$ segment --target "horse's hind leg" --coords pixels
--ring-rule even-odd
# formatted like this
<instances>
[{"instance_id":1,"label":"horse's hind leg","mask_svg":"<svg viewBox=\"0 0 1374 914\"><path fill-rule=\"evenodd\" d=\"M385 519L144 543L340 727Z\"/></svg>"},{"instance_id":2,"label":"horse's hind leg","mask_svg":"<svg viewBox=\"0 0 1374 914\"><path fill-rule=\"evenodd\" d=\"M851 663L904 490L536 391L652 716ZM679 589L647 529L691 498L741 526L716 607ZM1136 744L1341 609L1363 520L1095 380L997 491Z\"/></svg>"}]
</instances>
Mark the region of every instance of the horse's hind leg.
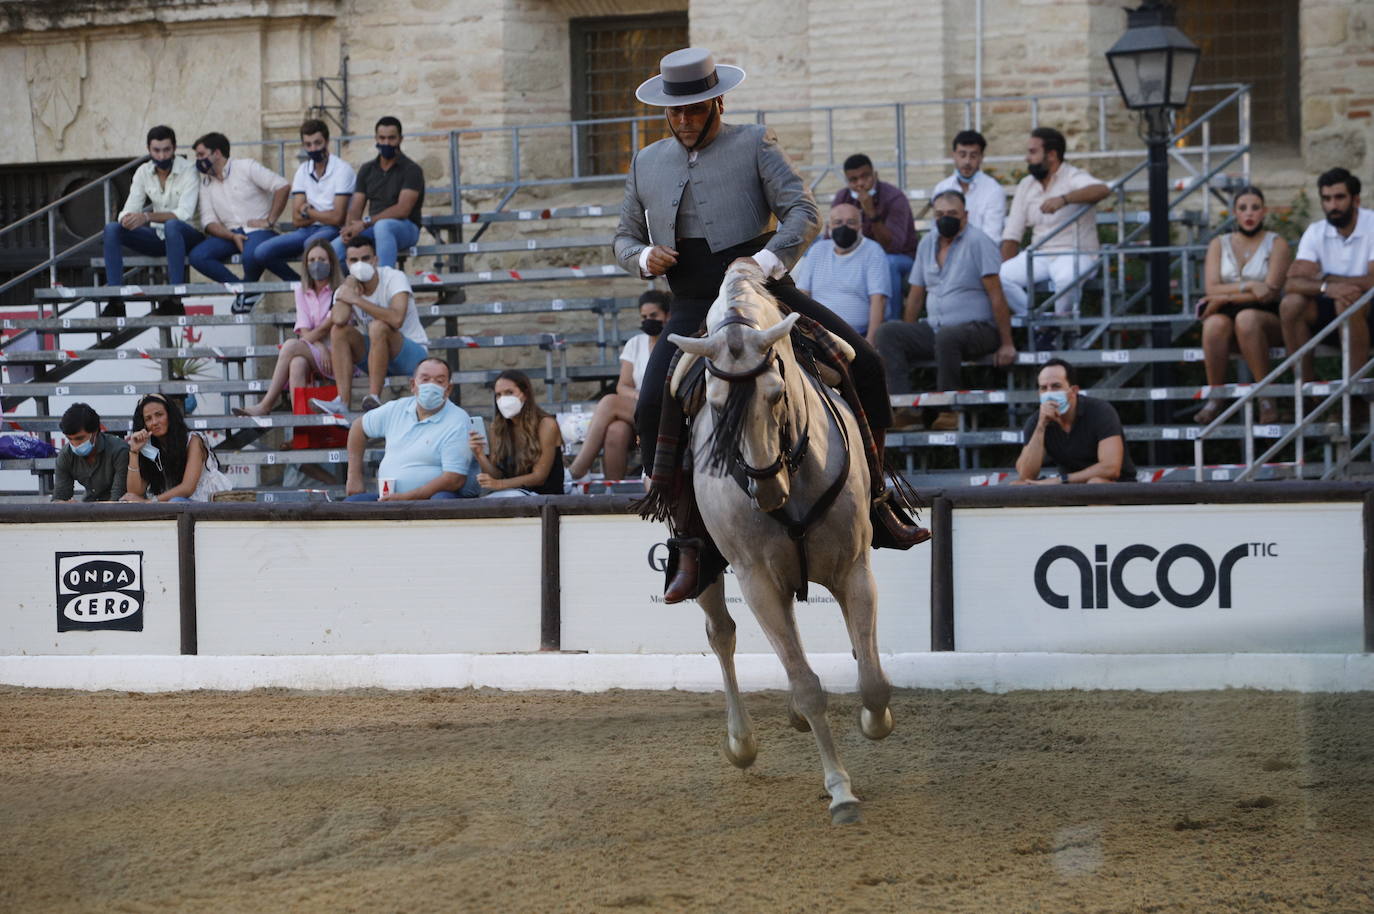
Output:
<instances>
[{"instance_id":1,"label":"horse's hind leg","mask_svg":"<svg viewBox=\"0 0 1374 914\"><path fill-rule=\"evenodd\" d=\"M709 642L721 666L725 690L727 714L727 733L723 742L722 751L730 762L740 768L749 767L756 759L757 745L751 718L743 706L736 675L734 660L736 625L726 609L723 578L718 579L698 597L698 602L706 613L706 631Z\"/></svg>"},{"instance_id":2,"label":"horse's hind leg","mask_svg":"<svg viewBox=\"0 0 1374 914\"><path fill-rule=\"evenodd\" d=\"M760 584L752 580L753 575L740 575L740 582L747 600L767 637L783 665L789 679L791 707L805 719L815 736L822 762L826 789L831 796L830 811L833 824L847 824L860 821L859 801L852 792L850 778L840 762L826 718L827 698L818 677L807 663L795 622L790 594L780 595L772 581Z\"/></svg>"},{"instance_id":3,"label":"horse's hind leg","mask_svg":"<svg viewBox=\"0 0 1374 914\"><path fill-rule=\"evenodd\" d=\"M881 667L877 649L876 626L876 588L870 568L866 562L853 568L844 587L840 590L840 601L858 665L860 691L862 706L859 713L860 729L867 738L878 741L889 735L894 726L890 706L891 686Z\"/></svg>"}]
</instances>

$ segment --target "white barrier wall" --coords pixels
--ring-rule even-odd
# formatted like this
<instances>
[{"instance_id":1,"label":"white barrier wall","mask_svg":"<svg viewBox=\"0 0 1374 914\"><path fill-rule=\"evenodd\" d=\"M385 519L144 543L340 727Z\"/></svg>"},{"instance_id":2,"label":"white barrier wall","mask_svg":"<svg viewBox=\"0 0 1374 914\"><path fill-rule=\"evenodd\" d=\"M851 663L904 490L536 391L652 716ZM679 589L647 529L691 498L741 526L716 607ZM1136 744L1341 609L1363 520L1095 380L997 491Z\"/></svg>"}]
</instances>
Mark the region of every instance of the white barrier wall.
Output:
<instances>
[{"instance_id":1,"label":"white barrier wall","mask_svg":"<svg viewBox=\"0 0 1374 914\"><path fill-rule=\"evenodd\" d=\"M956 651L1154 652L1357 652L1363 650L1363 535L1361 503L1235 505L1121 505L1084 507L957 509L953 512L954 611Z\"/></svg>"},{"instance_id":2,"label":"white barrier wall","mask_svg":"<svg viewBox=\"0 0 1374 914\"><path fill-rule=\"evenodd\" d=\"M173 521L130 522L7 524L0 528L0 587L4 606L0 616L0 654L144 654L180 654L180 607L177 522Z\"/></svg>"},{"instance_id":3,"label":"white barrier wall","mask_svg":"<svg viewBox=\"0 0 1374 914\"><path fill-rule=\"evenodd\" d=\"M292 654L483 653L537 651L540 646L541 524L536 518L415 521L229 522L201 521L195 527L198 648L200 654Z\"/></svg>"},{"instance_id":4,"label":"white barrier wall","mask_svg":"<svg viewBox=\"0 0 1374 914\"><path fill-rule=\"evenodd\" d=\"M560 559L562 646L565 650L616 653L691 653L711 650L705 636L705 616L694 601L669 606L663 603L666 528L631 515L562 516L561 520ZM901 653L927 651L930 646L930 548L917 547L909 551L876 550L869 553L878 587L878 634L881 651ZM849 653L850 643L839 605L825 588L812 584L809 602L796 604L796 618L807 651ZM772 651L741 594L733 574L726 573L727 608L737 624L737 651L743 653Z\"/></svg>"}]
</instances>

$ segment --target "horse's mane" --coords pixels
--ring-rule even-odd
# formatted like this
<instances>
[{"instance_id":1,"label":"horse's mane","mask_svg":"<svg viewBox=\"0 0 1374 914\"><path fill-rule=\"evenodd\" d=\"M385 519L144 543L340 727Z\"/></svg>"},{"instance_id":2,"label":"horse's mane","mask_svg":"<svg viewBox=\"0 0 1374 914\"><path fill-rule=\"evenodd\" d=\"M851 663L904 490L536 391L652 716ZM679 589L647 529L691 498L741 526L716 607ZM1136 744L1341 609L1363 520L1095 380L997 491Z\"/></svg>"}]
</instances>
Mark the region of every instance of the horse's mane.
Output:
<instances>
[{"instance_id":1,"label":"horse's mane","mask_svg":"<svg viewBox=\"0 0 1374 914\"><path fill-rule=\"evenodd\" d=\"M755 395L755 380L732 381L725 405L715 415L707 456L708 465L714 472L721 472L729 466L736 452L750 403ZM721 298L726 306L727 314L730 310L743 311L747 308L758 313L764 303L778 309L776 301L766 288L764 275L760 270L747 266L732 266L727 272L722 288ZM741 309L742 298L748 303Z\"/></svg>"}]
</instances>

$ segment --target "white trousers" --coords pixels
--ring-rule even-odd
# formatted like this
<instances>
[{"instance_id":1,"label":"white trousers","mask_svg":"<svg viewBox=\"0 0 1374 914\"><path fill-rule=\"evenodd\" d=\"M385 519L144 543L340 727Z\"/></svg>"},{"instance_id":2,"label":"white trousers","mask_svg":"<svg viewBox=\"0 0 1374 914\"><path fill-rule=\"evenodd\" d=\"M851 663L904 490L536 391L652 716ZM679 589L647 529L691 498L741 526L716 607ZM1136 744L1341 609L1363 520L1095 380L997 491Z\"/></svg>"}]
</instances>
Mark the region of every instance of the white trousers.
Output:
<instances>
[{"instance_id":1,"label":"white trousers","mask_svg":"<svg viewBox=\"0 0 1374 914\"><path fill-rule=\"evenodd\" d=\"M1054 290L1066 289L1082 274L1095 270L1098 258L1094 255L1071 252L1038 253L1033 259L1034 282L1049 280ZM1015 314L1025 315L1028 309L1029 291L1026 287L1027 275L1027 253L1023 251L1002 264L999 275L1010 310ZM1069 315L1077 312L1082 287L1076 287L1055 301L1055 314L1059 316Z\"/></svg>"}]
</instances>

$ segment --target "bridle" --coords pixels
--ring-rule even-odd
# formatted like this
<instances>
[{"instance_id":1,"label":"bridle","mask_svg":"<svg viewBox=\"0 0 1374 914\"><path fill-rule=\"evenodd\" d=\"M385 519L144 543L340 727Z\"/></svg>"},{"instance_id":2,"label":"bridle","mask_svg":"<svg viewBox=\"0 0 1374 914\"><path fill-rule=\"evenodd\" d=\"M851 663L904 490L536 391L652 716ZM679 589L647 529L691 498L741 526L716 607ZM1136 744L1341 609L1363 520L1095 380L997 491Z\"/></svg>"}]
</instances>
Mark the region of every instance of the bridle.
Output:
<instances>
[{"instance_id":1,"label":"bridle","mask_svg":"<svg viewBox=\"0 0 1374 914\"><path fill-rule=\"evenodd\" d=\"M731 372L720 368L709 358L704 359L706 369L711 375L732 384L751 381L766 372L775 362L783 383L783 418L779 426L778 456L768 466L757 468L747 463L737 443L734 448L733 461L736 467L748 477L757 480L769 479L779 474L785 466L790 477L796 473L805 457L809 443L809 421L803 421L801 437L793 442L791 415L783 360L771 348L757 364L743 371ZM737 324L758 330L756 322L733 308L724 320L714 328L713 333L730 324Z\"/></svg>"}]
</instances>

